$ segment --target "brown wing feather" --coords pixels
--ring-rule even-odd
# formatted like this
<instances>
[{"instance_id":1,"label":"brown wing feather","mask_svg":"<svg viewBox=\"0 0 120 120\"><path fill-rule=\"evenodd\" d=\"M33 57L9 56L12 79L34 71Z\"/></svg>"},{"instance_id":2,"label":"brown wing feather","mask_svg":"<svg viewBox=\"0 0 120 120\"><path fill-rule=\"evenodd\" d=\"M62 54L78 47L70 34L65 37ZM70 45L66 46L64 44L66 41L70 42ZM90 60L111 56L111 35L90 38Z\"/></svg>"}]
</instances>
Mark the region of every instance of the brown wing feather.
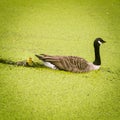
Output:
<instances>
[{"instance_id":1,"label":"brown wing feather","mask_svg":"<svg viewBox=\"0 0 120 120\"><path fill-rule=\"evenodd\" d=\"M87 67L88 66L87 61L82 58L73 56L69 56L65 57L63 56L60 61L56 66L60 64L60 62L63 70L64 70L76 72L80 72L85 71L85 70Z\"/></svg>"},{"instance_id":2,"label":"brown wing feather","mask_svg":"<svg viewBox=\"0 0 120 120\"><path fill-rule=\"evenodd\" d=\"M79 57L73 56L53 56L42 54L41 55L39 59L43 60L45 62L49 62L53 64L59 69L67 71L78 72L85 72L88 65L88 62L84 59Z\"/></svg>"}]
</instances>

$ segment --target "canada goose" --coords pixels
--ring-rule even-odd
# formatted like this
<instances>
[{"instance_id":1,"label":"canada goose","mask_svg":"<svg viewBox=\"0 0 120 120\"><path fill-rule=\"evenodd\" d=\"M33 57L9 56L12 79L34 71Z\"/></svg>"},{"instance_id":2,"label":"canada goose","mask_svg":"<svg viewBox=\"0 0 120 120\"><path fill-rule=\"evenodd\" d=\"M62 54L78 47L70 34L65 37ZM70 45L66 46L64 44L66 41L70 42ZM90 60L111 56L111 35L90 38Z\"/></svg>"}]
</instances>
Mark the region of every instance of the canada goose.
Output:
<instances>
[{"instance_id":1,"label":"canada goose","mask_svg":"<svg viewBox=\"0 0 120 120\"><path fill-rule=\"evenodd\" d=\"M98 70L100 67L101 63L100 52L99 53L100 46L103 42L104 43L106 42L101 38L96 38L94 41L94 45L95 59L93 63L90 63L88 62L84 59L80 57L72 56L53 56L42 54L38 55L34 55L37 57L41 60L43 61L44 65L50 68L55 69L68 71L75 72L86 72L94 70Z\"/></svg>"}]
</instances>

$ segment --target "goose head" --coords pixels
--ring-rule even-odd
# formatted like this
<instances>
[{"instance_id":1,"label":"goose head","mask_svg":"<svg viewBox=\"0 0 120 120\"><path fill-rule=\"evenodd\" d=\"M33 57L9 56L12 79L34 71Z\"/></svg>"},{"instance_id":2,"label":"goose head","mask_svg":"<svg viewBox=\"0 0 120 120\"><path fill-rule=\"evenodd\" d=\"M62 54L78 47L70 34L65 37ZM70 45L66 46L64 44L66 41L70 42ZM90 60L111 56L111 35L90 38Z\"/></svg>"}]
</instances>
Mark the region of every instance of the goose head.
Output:
<instances>
[{"instance_id":1,"label":"goose head","mask_svg":"<svg viewBox=\"0 0 120 120\"><path fill-rule=\"evenodd\" d=\"M94 42L94 47L98 47L102 44L107 42L105 41L101 38L96 38Z\"/></svg>"}]
</instances>

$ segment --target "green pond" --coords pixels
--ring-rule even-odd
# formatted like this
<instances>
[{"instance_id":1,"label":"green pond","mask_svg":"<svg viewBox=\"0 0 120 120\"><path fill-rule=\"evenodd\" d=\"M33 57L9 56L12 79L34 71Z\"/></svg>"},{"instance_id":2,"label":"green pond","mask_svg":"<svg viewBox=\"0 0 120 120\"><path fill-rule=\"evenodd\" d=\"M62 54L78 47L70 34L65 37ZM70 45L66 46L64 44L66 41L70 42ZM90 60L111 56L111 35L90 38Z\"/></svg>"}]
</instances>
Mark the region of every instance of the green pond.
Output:
<instances>
[{"instance_id":1,"label":"green pond","mask_svg":"<svg viewBox=\"0 0 120 120\"><path fill-rule=\"evenodd\" d=\"M94 53L93 42L95 38L100 37L104 39L106 43L102 45L100 51L102 64L100 70L87 73L73 73L51 69L44 67L19 67L12 65L0 63L0 120L120 120L120 47L120 0L102 0L98 1L94 0L25 0L0 0L0 58L16 61L25 60L32 56L33 61L40 62L34 55L42 53L53 55L66 55L79 56L86 59L88 61L93 62L94 58Z\"/></svg>"}]
</instances>

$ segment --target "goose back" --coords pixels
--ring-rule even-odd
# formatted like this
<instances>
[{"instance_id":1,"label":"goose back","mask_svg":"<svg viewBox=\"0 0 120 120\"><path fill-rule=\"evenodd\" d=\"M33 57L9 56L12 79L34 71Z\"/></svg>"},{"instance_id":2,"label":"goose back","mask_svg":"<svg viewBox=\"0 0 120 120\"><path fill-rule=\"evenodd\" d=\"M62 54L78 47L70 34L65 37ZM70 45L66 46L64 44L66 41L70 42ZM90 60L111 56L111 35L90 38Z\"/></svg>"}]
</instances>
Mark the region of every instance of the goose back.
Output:
<instances>
[{"instance_id":1,"label":"goose back","mask_svg":"<svg viewBox=\"0 0 120 120\"><path fill-rule=\"evenodd\" d=\"M62 70L74 72L85 72L89 71L89 66L88 62L84 59L79 57L73 56L53 56L42 54L40 55L36 55L38 58L44 62L48 62L54 65L55 65L56 68Z\"/></svg>"}]
</instances>

